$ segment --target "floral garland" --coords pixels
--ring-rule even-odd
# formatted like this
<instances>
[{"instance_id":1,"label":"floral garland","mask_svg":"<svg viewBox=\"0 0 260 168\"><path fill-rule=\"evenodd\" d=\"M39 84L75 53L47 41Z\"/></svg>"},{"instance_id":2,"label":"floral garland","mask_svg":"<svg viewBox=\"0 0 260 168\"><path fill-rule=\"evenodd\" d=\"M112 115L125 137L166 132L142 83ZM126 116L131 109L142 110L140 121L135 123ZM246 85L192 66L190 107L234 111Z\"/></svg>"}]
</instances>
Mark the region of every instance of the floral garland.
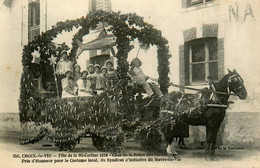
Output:
<instances>
[{"instance_id":1,"label":"floral garland","mask_svg":"<svg viewBox=\"0 0 260 168\"><path fill-rule=\"evenodd\" d=\"M64 31L70 32L75 28L79 28L78 32L73 36L71 49L69 55L72 62L76 63L76 52L79 46L76 42L76 38L82 42L82 38L89 33L90 28L96 27L99 22L105 22L112 26L107 30L112 32L117 38L117 51L116 56L118 65L117 70L120 80L127 78L127 74L129 66L127 61L128 53L134 47L129 44L135 39L138 39L142 44L149 45L156 45L158 49L157 51L158 63L157 70L159 74L159 82L161 90L165 93L168 91L169 83L169 59L171 56L167 43L167 39L163 38L160 31L156 29L150 24L143 21L143 18L135 14L123 14L112 12L97 11L86 16L75 20L68 20L64 22L59 22L49 30L36 37L33 41L24 46L22 58L23 72L21 79L20 98L19 102L20 120L22 122L33 120L40 123L49 122L57 129L63 127L68 128L64 131L60 130L54 135L48 138L54 142L63 150L64 146L69 146L68 149L73 148L76 137L81 137L74 131L79 130L79 127L86 126L86 123L91 124L94 132L100 136L100 131L105 130L109 132L120 127L119 122L122 117L120 113L116 113L112 116L106 113L107 105L108 103L103 102L104 104L102 112L95 110L100 110L98 102L103 101L102 97L95 96L91 101L78 98L69 100L61 100L49 99L45 101L41 100L38 100L39 95L34 88L31 63L33 58L32 53L35 51L39 51L42 62L49 63L49 58L52 56L56 57L60 60L61 52L67 49L56 48L50 45L53 39L55 38ZM32 118L28 117L27 113L30 108L30 101L31 97L37 99L36 107L36 111L42 109L43 105L46 107L45 111L40 111L42 118ZM108 146L113 146L124 141L120 133L117 138L111 138L117 141L105 141ZM128 98L124 97L128 95L122 86L122 97L119 102L124 103ZM113 124L109 126L108 123L109 118L118 119L118 122L110 121ZM126 109L121 105L119 112L129 111L131 109ZM71 102L75 104L69 108L68 103ZM59 137L64 136L66 134L66 139L60 139ZM104 124L108 129L103 129ZM71 134L67 131L71 128ZM108 136L106 136L106 139L112 139ZM40 135L37 139L42 138L42 135ZM87 110L79 110L81 109L89 109ZM74 142L70 144L68 141Z\"/></svg>"}]
</instances>

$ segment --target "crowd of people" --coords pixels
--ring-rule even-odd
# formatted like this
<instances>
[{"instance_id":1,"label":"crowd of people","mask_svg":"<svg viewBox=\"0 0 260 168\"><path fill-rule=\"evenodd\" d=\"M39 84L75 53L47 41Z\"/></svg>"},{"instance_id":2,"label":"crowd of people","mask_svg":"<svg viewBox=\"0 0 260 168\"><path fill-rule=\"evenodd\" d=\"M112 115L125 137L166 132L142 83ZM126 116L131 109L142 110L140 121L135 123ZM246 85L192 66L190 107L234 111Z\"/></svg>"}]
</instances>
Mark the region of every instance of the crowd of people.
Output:
<instances>
[{"instance_id":1,"label":"crowd of people","mask_svg":"<svg viewBox=\"0 0 260 168\"><path fill-rule=\"evenodd\" d=\"M92 65L94 64L89 64L86 70L81 70L80 65L76 64L73 68L73 63L68 60L67 52L63 52L61 60L57 63L56 73L58 80L59 95L61 98L81 96L91 96L103 92L105 88L114 85L118 80L117 75L113 67L113 63L111 60L107 60L102 68L99 64ZM150 78L144 74L141 68L142 63L140 59L134 58L130 64L130 68L128 72L128 76L130 77L132 81L142 87L149 97L153 98L156 97L162 97L163 95L159 88L156 84L148 83L146 80Z\"/></svg>"},{"instance_id":2,"label":"crowd of people","mask_svg":"<svg viewBox=\"0 0 260 168\"><path fill-rule=\"evenodd\" d=\"M63 52L61 60L58 62L56 70L56 74L58 79L58 86L60 95L59 95L61 98L81 96L91 96L95 94L98 94L103 91L106 87L110 87L112 85L117 81L117 77L116 73L113 68L113 63L111 60L107 60L104 66L100 68L100 65L96 64L95 65L91 64L89 64L86 70L81 70L81 69L80 65L76 64L73 68L73 64L72 62L68 60L68 57L67 52Z\"/></svg>"}]
</instances>

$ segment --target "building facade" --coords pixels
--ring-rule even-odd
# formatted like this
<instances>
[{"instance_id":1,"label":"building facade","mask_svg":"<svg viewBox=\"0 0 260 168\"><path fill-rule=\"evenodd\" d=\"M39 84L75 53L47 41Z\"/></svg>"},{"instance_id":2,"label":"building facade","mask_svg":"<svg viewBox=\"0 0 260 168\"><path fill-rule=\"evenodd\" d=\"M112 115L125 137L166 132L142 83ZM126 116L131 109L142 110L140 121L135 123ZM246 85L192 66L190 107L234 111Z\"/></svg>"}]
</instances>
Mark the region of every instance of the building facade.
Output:
<instances>
[{"instance_id":1,"label":"building facade","mask_svg":"<svg viewBox=\"0 0 260 168\"><path fill-rule=\"evenodd\" d=\"M60 1L54 0L3 0L1 3L0 16L2 24L0 25L1 39L0 52L1 50L1 76L2 82L0 91L1 95L9 95L9 97L1 100L1 113L11 112L18 113L18 104L20 80L20 75L22 71L21 60L22 47L42 32L50 29L59 21L64 21L77 18L84 16L89 12L101 9L110 11L113 3L113 11L122 11L122 13L136 12L139 15L144 16L145 20L161 30L163 35L168 39L172 56L170 68L171 72L170 76L171 82L196 88L202 88L207 81L207 77L210 76L216 81L222 78L227 72L227 68L233 70L235 68L245 81L245 85L248 91L248 96L247 100L243 101L236 100L236 97L231 97L236 103L228 109L228 112L241 112L239 113L229 113L227 117L227 123L225 127L226 132L223 136L223 143L257 144L260 145L259 136L260 84L260 61L259 57L260 53L260 13L258 9L260 8L260 2L255 0L204 0L154 1L128 0L121 1L117 0L78 0L74 3L70 0L64 0ZM143 62L142 67L145 74L156 78L157 55L155 46L150 46L149 51L140 51L139 57ZM83 52L78 61L82 67L86 67L90 58L95 58L92 63L97 63L98 55L102 55L102 52L106 52L109 58L108 51L95 51L93 52ZM70 47L72 37L76 30L69 33L65 32L60 36L58 36L55 42L60 43L66 42ZM99 33L106 25L99 24L99 29L92 30L88 37L83 38L84 43L91 39L95 39ZM138 44L135 42L135 48L129 54L129 60L137 56ZM179 88L172 88L169 90L179 90Z\"/></svg>"},{"instance_id":2,"label":"building facade","mask_svg":"<svg viewBox=\"0 0 260 168\"><path fill-rule=\"evenodd\" d=\"M173 34L178 37L172 43L172 50L176 58L175 59L178 63L177 68L173 68L175 73L172 78L176 82L182 85L198 88L204 87L203 85L207 83L208 76L211 76L213 80L218 81L227 73L227 69L231 70L236 69L239 74L244 78L245 84L248 91L248 102L253 100L254 98L255 91L260 84L260 81L256 74L260 73L259 65L260 62L259 57L260 51L258 45L260 41L260 33L259 29L260 21L258 10L260 6L258 1L250 0L246 1L238 0L224 1L226 0L181 0L179 3L178 9L180 9L173 13L181 18L175 21L176 29L175 27Z\"/></svg>"}]
</instances>

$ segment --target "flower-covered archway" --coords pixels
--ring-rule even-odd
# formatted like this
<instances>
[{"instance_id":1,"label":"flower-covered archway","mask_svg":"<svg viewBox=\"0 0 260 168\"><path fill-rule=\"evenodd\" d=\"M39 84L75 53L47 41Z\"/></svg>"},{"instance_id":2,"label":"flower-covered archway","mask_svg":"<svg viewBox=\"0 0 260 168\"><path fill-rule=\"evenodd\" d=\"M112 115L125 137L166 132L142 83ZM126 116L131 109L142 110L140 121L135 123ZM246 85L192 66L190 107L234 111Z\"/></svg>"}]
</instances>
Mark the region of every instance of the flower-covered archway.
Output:
<instances>
[{"instance_id":1,"label":"flower-covered archway","mask_svg":"<svg viewBox=\"0 0 260 168\"><path fill-rule=\"evenodd\" d=\"M32 53L37 50L40 54L40 57L43 62L49 62L48 58L52 56L59 58L62 51L62 49L55 49L49 45L56 37L64 31L69 32L73 30L73 28L78 28L78 32L73 36L72 43L72 47L69 54L72 62L76 63L76 53L79 46L76 42L76 38L82 42L82 38L89 33L90 28L96 27L99 22L107 22L111 27L107 30L112 32L117 38L117 52L115 56L117 59L117 73L119 74L119 78L126 78L129 65L127 61L128 53L132 48L130 42L137 38L142 44L153 45L157 46L157 55L158 61L157 70L159 74L158 82L159 82L162 92L167 93L170 81L168 75L170 70L169 67L169 58L171 58L171 54L169 52L168 42L162 35L161 31L156 29L153 25L145 22L142 17L135 14L123 14L112 12L97 11L86 16L75 20L68 20L64 22L59 22L49 30L36 37L33 41L24 46L22 58L23 72L21 79L21 87L19 107L20 109L20 120L23 121L26 117L26 112L28 109L28 104L27 100L35 95L36 93L33 86L33 77L31 67L31 63L33 59Z\"/></svg>"}]
</instances>

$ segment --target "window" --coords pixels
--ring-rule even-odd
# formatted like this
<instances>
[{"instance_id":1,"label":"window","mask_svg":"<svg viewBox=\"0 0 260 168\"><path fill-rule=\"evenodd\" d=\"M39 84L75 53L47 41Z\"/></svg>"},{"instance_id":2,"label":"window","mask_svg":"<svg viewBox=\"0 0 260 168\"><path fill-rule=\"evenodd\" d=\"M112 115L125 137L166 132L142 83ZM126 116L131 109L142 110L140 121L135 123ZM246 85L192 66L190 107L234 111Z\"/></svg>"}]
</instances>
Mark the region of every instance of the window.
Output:
<instances>
[{"instance_id":1,"label":"window","mask_svg":"<svg viewBox=\"0 0 260 168\"><path fill-rule=\"evenodd\" d=\"M209 2L213 2L215 0L182 0L182 8L187 8L188 7L195 6L199 5L206 4Z\"/></svg>"},{"instance_id":2,"label":"window","mask_svg":"<svg viewBox=\"0 0 260 168\"><path fill-rule=\"evenodd\" d=\"M37 1L34 1L30 3L29 2L28 15L28 25L29 29L28 34L28 40L31 41L35 38L34 37L40 34L40 4L39 0L35 0Z\"/></svg>"},{"instance_id":3,"label":"window","mask_svg":"<svg viewBox=\"0 0 260 168\"><path fill-rule=\"evenodd\" d=\"M217 45L217 38L201 38L203 39L198 39L188 42L187 43L189 51L188 50L189 56L189 83L192 84L205 83L207 80L207 76L211 76L213 80L218 80L218 55L217 50L218 52Z\"/></svg>"},{"instance_id":4,"label":"window","mask_svg":"<svg viewBox=\"0 0 260 168\"><path fill-rule=\"evenodd\" d=\"M191 6L194 5L200 4L212 1L214 0L190 0L190 4Z\"/></svg>"}]
</instances>

